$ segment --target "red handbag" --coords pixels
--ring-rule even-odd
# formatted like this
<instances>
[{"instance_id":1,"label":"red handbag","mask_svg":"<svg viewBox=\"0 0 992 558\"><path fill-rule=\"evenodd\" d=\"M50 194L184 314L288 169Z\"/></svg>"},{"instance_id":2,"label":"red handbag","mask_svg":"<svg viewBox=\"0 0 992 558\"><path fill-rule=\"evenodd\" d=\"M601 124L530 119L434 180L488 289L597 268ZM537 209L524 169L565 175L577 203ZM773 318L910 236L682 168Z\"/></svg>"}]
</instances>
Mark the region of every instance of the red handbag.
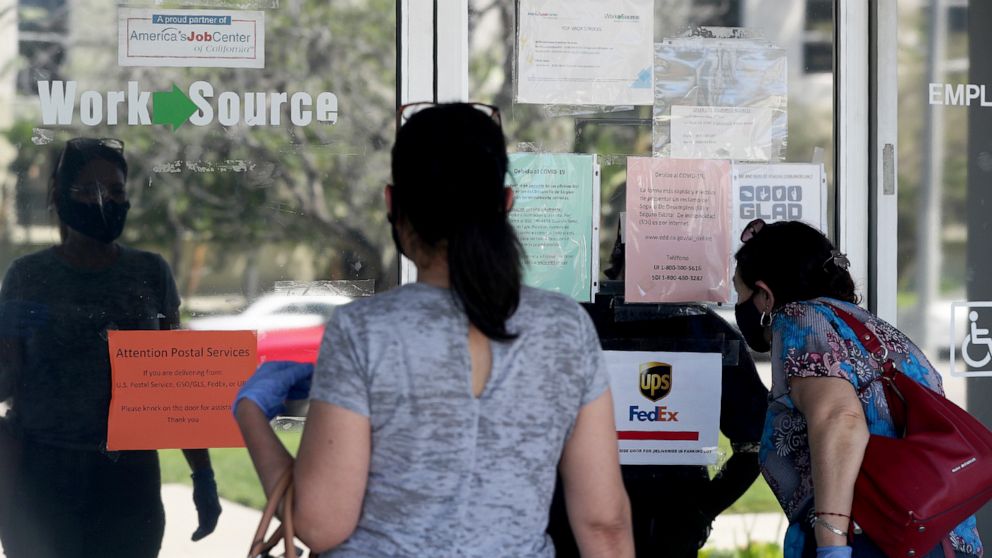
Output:
<instances>
[{"instance_id":1,"label":"red handbag","mask_svg":"<svg viewBox=\"0 0 992 558\"><path fill-rule=\"evenodd\" d=\"M848 312L831 305L836 313L855 333L868 351L884 364L880 377L896 430L903 432L900 439L871 434L855 486L851 520L880 548L891 558L922 556L935 547L957 526L992 499L992 433L979 421L941 395L923 386L897 370L886 349L874 333Z\"/></svg>"}]
</instances>

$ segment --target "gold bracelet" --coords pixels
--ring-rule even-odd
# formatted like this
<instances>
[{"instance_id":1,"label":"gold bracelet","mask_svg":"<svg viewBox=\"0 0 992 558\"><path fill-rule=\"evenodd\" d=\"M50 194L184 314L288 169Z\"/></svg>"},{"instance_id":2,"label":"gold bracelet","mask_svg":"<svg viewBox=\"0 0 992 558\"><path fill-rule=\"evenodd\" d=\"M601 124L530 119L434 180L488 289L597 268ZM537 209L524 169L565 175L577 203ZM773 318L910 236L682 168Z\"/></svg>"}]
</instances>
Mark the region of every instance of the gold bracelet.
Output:
<instances>
[{"instance_id":1,"label":"gold bracelet","mask_svg":"<svg viewBox=\"0 0 992 558\"><path fill-rule=\"evenodd\" d=\"M814 520L814 524L818 524L822 526L831 532L839 536L846 537L848 536L848 532L840 529L836 527L820 517L816 516Z\"/></svg>"}]
</instances>

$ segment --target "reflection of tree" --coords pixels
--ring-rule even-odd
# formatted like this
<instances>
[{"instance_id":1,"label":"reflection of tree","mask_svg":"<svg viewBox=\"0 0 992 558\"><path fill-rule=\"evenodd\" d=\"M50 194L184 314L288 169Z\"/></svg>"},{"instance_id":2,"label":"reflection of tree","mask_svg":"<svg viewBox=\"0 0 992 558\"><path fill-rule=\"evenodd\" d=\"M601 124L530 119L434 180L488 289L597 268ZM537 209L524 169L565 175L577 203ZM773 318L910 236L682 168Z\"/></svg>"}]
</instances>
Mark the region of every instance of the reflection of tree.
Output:
<instances>
[{"instance_id":1,"label":"reflection of tree","mask_svg":"<svg viewBox=\"0 0 992 558\"><path fill-rule=\"evenodd\" d=\"M967 215L967 110L959 107L934 107L944 113L944 137L934 139L927 136L925 128L928 101L927 54L930 39L928 18L929 2L916 7L907 6L900 17L899 74L899 190L898 205L899 223L898 264L899 290L903 293L914 293L902 299L905 304L915 297L914 291L919 288L919 265L926 265L925 254L921 253L919 238L923 224L921 213L921 197L925 188L938 188L941 204L941 238L937 248L945 261L940 268L939 292L960 292L965 282L964 228ZM943 179L941 183L929 185L924 162L933 140L943 144L937 151L943 158ZM947 36L947 60L967 60L967 40L963 32ZM955 84L968 82L966 66L946 72L943 82Z\"/></svg>"},{"instance_id":2,"label":"reflection of tree","mask_svg":"<svg viewBox=\"0 0 992 558\"><path fill-rule=\"evenodd\" d=\"M618 215L624 205L625 156L650 153L651 126L649 109L642 107L632 111L593 114L587 109L518 104L514 102L515 2L471 0L469 10L470 34L470 78L473 99L497 105L503 113L503 127L512 151L533 151L567 153L595 153L600 155L603 167L601 220L603 229L601 248L607 256L612 246ZM601 122L601 118L609 118L612 126ZM576 115L568 114L573 108Z\"/></svg>"},{"instance_id":3,"label":"reflection of tree","mask_svg":"<svg viewBox=\"0 0 992 558\"><path fill-rule=\"evenodd\" d=\"M16 87L19 92L26 93L33 91L33 79L60 79L60 70L63 63L69 8L65 0L42 0L26 1L22 0L17 7L19 54L23 61L18 67L16 79ZM3 10L0 15L6 11L12 7Z\"/></svg>"},{"instance_id":4,"label":"reflection of tree","mask_svg":"<svg viewBox=\"0 0 992 558\"><path fill-rule=\"evenodd\" d=\"M75 135L120 137L126 144L131 167L130 180L133 207L126 240L139 244L167 247L174 267L181 271L180 285L196 287L206 261L219 273L229 272L237 259L245 268L246 294L255 295L258 273L274 279L303 279L295 269L280 269L262 257L276 247L288 254L303 246L315 261L316 276L322 279L376 279L379 286L393 284L393 253L380 201L381 191L389 176L388 147L392 140L395 102L395 6L390 0L368 0L330 3L318 0L295 0L266 13L266 69L172 68L122 68L105 64L107 51L116 53L116 38L81 29L66 76L80 80L81 89L123 89L128 80L137 80L144 91L165 91L174 83L182 89L197 79L213 83L216 95L225 90L237 92L334 92L340 101L337 125L318 124L299 129L285 122L280 127L223 127L216 123L202 128L186 123L175 132L156 126L59 129L60 140ZM20 146L12 175L33 167L48 170L52 149L32 147L30 139L37 117L31 114L7 133L12 143ZM105 28L105 21L89 21L79 14L76 25Z\"/></svg>"}]
</instances>

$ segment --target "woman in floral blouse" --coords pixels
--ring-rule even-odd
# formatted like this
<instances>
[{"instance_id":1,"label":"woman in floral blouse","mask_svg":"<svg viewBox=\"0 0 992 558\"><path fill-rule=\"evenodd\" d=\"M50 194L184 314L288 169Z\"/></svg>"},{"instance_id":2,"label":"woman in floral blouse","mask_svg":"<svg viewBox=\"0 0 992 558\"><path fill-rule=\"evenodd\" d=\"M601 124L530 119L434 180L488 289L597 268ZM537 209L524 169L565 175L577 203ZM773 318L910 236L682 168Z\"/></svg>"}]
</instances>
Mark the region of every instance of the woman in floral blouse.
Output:
<instances>
[{"instance_id":1,"label":"woman in floral blouse","mask_svg":"<svg viewBox=\"0 0 992 558\"><path fill-rule=\"evenodd\" d=\"M736 255L737 265L734 281L740 300L736 310L738 324L752 350L771 353L773 379L760 456L763 474L790 520L784 546L784 558L846 558L881 557L885 556L865 535L855 535L849 547L847 532L854 527L850 517L855 482L870 434L896 437L880 381L872 383L881 369L850 328L835 314L833 307L841 308L866 324L877 336L900 371L932 390L943 393L940 376L920 350L902 332L856 305L859 301L846 259L820 231L796 221L767 224L760 220L750 223L742 235L743 245ZM983 555L973 516L953 530L947 537L958 558ZM941 545L926 554L926 558L945 556Z\"/></svg>"}]
</instances>

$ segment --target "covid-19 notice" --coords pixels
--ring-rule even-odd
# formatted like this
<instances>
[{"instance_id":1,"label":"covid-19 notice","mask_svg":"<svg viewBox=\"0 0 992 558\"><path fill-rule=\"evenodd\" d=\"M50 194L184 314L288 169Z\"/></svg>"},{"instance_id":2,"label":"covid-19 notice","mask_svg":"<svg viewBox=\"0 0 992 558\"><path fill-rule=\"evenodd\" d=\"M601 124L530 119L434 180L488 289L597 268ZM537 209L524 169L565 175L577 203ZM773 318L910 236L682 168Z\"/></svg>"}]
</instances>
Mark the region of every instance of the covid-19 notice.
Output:
<instances>
[{"instance_id":1,"label":"covid-19 notice","mask_svg":"<svg viewBox=\"0 0 992 558\"><path fill-rule=\"evenodd\" d=\"M628 173L626 201L625 297L627 302L729 302L731 287L729 267L731 213L730 208L731 184L731 166L730 161L632 157L628 161Z\"/></svg>"}]
</instances>

